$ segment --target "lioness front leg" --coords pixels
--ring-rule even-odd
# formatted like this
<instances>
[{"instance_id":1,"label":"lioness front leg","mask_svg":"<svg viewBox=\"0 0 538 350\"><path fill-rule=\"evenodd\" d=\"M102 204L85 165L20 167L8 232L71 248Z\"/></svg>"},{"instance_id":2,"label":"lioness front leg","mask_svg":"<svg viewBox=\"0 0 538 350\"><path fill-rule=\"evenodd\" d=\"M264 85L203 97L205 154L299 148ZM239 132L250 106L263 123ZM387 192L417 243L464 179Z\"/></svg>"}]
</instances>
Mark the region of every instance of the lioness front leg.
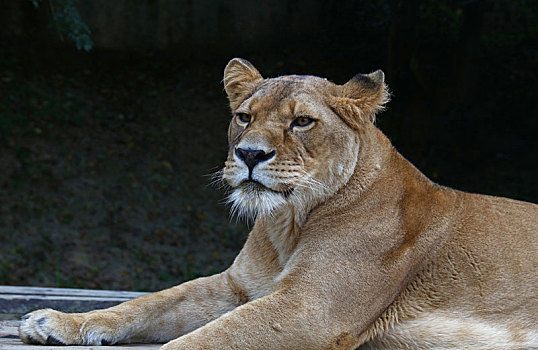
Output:
<instances>
[{"instance_id":1,"label":"lioness front leg","mask_svg":"<svg viewBox=\"0 0 538 350\"><path fill-rule=\"evenodd\" d=\"M209 349L230 350L234 349L265 350L330 349L333 343L338 341L343 326L328 318L326 313L328 305L314 297L305 294L291 293L281 291L250 302L241 306L200 328L164 345L160 350L205 350Z\"/></svg>"},{"instance_id":2,"label":"lioness front leg","mask_svg":"<svg viewBox=\"0 0 538 350\"><path fill-rule=\"evenodd\" d=\"M106 345L118 343L153 342L163 343L189 332L233 309L237 306L237 298L230 287L230 282L226 272L214 276L197 279L163 291L146 295L110 308L83 313L68 314L49 309L35 311L24 316L19 329L20 337L25 343L36 344L95 345Z\"/></svg>"}]
</instances>

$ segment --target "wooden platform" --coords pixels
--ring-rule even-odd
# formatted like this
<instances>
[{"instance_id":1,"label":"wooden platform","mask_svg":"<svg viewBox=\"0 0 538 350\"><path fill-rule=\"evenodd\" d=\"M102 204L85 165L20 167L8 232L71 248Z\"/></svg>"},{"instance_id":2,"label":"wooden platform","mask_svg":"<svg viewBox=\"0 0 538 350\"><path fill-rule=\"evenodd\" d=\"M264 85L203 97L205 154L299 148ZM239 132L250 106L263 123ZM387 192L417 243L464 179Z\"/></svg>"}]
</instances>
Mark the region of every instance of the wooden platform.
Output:
<instances>
[{"instance_id":1,"label":"wooden platform","mask_svg":"<svg viewBox=\"0 0 538 350\"><path fill-rule=\"evenodd\" d=\"M43 308L51 308L66 312L82 312L109 307L145 294L145 293L118 291L67 289L31 287L0 286L0 350L27 350L32 349L36 350L53 349L93 349L97 350L112 349L120 350L125 349L159 349L161 345L157 344L136 344L109 346L52 346L48 345L40 346L23 344L18 337L18 326L20 317L29 312Z\"/></svg>"}]
</instances>

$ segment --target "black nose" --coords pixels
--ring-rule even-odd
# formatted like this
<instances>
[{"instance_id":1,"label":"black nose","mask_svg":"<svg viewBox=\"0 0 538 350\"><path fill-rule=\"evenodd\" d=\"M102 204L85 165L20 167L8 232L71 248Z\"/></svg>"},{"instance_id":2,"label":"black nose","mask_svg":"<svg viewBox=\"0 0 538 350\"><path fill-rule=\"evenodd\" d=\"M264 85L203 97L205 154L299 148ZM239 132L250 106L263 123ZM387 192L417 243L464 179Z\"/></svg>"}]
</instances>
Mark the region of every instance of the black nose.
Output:
<instances>
[{"instance_id":1,"label":"black nose","mask_svg":"<svg viewBox=\"0 0 538 350\"><path fill-rule=\"evenodd\" d=\"M261 150L256 150L237 148L235 152L238 158L242 160L247 166L249 168L249 172L252 173L252 169L259 163L270 159L276 155L274 150L268 153L264 153L266 152Z\"/></svg>"}]
</instances>

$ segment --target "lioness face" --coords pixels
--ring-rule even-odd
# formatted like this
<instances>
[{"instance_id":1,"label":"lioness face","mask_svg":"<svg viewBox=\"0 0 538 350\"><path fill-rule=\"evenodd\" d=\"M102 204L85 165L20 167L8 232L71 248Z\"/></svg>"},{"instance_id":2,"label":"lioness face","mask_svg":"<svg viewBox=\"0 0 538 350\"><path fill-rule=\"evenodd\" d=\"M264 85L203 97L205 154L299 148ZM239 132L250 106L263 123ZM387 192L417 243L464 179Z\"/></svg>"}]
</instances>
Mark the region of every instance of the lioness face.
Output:
<instances>
[{"instance_id":1,"label":"lioness face","mask_svg":"<svg viewBox=\"0 0 538 350\"><path fill-rule=\"evenodd\" d=\"M241 102L235 110L229 129L229 151L224 170L223 177L233 189L230 198L233 204L240 212L255 215L266 215L286 205L301 206L305 203L318 203L347 182L354 169L359 143L356 133L333 112L326 101L326 97L322 92L335 85L321 78L309 76L285 76L260 81L251 95Z\"/></svg>"},{"instance_id":2,"label":"lioness face","mask_svg":"<svg viewBox=\"0 0 538 350\"><path fill-rule=\"evenodd\" d=\"M295 75L264 79L249 61L234 58L227 66L224 73L224 83L233 114L229 129L229 153L222 176L233 189L229 199L235 212L252 216L268 216L274 211L284 208L295 211L299 215L304 215L313 207L332 195L348 181L354 171L360 144L360 132L366 123L371 123L375 114L388 100L383 72L379 71L366 75L358 75L343 85L337 85L319 77Z\"/></svg>"}]
</instances>

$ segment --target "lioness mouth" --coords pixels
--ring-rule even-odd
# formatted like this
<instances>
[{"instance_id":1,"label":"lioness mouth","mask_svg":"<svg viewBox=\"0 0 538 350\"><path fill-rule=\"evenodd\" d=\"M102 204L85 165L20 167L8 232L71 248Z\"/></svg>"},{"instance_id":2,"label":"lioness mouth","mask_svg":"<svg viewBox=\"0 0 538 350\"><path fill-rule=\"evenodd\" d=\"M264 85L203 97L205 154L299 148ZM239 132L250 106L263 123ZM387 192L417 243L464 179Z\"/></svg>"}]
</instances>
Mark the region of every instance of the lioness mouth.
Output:
<instances>
[{"instance_id":1,"label":"lioness mouth","mask_svg":"<svg viewBox=\"0 0 538 350\"><path fill-rule=\"evenodd\" d=\"M264 185L258 181L256 180L249 179L244 181L240 184L240 186L250 191L256 192L257 193L265 191L267 191L282 195L286 198L287 198L293 193L294 189L295 188L287 188L284 190L280 191L274 190Z\"/></svg>"}]
</instances>

